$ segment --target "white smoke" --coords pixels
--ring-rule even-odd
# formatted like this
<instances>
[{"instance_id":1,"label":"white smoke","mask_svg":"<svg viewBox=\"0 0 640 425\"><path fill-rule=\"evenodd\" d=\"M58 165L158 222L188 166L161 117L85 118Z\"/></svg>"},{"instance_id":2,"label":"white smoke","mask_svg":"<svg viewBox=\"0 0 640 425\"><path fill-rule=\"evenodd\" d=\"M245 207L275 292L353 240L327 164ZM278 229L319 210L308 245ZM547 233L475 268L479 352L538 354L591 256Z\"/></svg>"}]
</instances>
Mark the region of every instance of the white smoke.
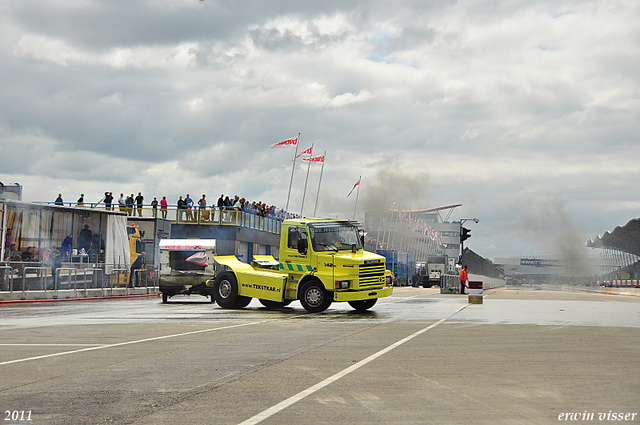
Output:
<instances>
[{"instance_id":1,"label":"white smoke","mask_svg":"<svg viewBox=\"0 0 640 425\"><path fill-rule=\"evenodd\" d=\"M522 213L519 224L519 234L533 242L546 252L567 263L567 272L573 275L593 275L594 270L588 259L585 246L586 236L575 226L575 220L566 212L566 200L560 197L536 193L523 193L519 198L519 206L525 209Z\"/></svg>"}]
</instances>

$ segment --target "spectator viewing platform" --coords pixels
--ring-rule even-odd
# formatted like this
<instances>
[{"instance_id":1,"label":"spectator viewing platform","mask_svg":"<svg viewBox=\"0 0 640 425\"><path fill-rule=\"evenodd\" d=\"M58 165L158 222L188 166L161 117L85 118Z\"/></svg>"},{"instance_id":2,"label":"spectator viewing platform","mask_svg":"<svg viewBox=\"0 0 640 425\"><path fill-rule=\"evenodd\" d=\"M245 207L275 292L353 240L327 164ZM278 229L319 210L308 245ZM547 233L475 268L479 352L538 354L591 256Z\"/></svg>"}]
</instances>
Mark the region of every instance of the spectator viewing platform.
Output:
<instances>
[{"instance_id":1,"label":"spectator viewing platform","mask_svg":"<svg viewBox=\"0 0 640 425\"><path fill-rule=\"evenodd\" d=\"M201 225L237 226L276 234L280 234L281 224L284 219L296 217L274 207L260 208L255 202L251 204L246 203L244 208L209 206L203 207L199 206L183 207L176 205L169 205L165 208L148 204L119 207L116 203L109 207L103 203L87 203L79 204L75 202L65 202L61 205L54 202L38 202L37 204L62 206L95 210L104 210L125 213L130 217L141 218L160 218L168 220L174 225L184 224Z\"/></svg>"}]
</instances>

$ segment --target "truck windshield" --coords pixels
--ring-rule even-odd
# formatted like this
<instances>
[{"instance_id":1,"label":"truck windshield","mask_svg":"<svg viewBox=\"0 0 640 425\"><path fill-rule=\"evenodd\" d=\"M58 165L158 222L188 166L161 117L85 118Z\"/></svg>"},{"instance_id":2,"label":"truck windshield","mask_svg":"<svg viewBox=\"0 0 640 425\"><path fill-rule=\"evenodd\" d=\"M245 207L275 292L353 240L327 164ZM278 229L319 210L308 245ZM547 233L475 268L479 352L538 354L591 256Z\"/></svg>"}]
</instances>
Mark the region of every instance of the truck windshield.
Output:
<instances>
[{"instance_id":1,"label":"truck windshield","mask_svg":"<svg viewBox=\"0 0 640 425\"><path fill-rule=\"evenodd\" d=\"M315 224L309 224L311 241L314 251L328 251L351 250L353 244L358 249L362 249L359 233L356 227L345 223L329 223Z\"/></svg>"}]
</instances>

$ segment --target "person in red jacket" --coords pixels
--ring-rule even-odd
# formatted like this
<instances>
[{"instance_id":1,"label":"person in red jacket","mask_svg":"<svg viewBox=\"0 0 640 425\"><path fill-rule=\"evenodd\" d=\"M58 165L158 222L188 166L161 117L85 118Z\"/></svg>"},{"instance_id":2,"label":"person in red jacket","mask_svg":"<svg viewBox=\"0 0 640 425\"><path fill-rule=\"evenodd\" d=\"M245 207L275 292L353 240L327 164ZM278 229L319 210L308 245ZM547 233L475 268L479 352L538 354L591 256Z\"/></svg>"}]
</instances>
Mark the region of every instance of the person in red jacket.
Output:
<instances>
[{"instance_id":1,"label":"person in red jacket","mask_svg":"<svg viewBox=\"0 0 640 425\"><path fill-rule=\"evenodd\" d=\"M467 267L466 264L460 272L459 278L460 282L460 293L464 295L464 291L465 287L468 288L467 281L468 283L468 274Z\"/></svg>"},{"instance_id":2,"label":"person in red jacket","mask_svg":"<svg viewBox=\"0 0 640 425\"><path fill-rule=\"evenodd\" d=\"M166 200L166 196L163 196L162 200L160 202L162 217L164 219L166 219L167 215L168 201Z\"/></svg>"}]
</instances>

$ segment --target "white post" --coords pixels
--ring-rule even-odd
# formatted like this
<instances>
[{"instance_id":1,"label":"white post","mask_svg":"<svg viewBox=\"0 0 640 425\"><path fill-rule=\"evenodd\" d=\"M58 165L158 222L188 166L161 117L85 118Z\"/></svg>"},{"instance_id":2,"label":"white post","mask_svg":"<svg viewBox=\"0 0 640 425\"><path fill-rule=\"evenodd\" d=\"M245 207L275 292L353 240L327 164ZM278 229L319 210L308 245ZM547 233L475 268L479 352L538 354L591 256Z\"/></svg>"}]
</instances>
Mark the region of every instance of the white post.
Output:
<instances>
[{"instance_id":1,"label":"white post","mask_svg":"<svg viewBox=\"0 0 640 425\"><path fill-rule=\"evenodd\" d=\"M308 178L311 162L312 161L309 161L308 166L308 168L306 176L304 190L303 195L301 208L300 217L304 217L303 215L303 211L306 194ZM313 152L313 145L312 143L310 157L312 156Z\"/></svg>"},{"instance_id":2,"label":"white post","mask_svg":"<svg viewBox=\"0 0 640 425\"><path fill-rule=\"evenodd\" d=\"M292 173L291 176L289 188L287 200L285 210L286 213L288 213L288 209L289 203L292 184L294 173L297 154L299 142L300 133L298 133L298 139L296 144L296 148L293 159Z\"/></svg>"},{"instance_id":3,"label":"white post","mask_svg":"<svg viewBox=\"0 0 640 425\"><path fill-rule=\"evenodd\" d=\"M321 181L322 180L324 164L326 156L326 151L324 151L323 156L323 158L321 170L318 187L317 193L315 206L314 208L314 212L313 216L316 217L317 206L319 197Z\"/></svg>"},{"instance_id":4,"label":"white post","mask_svg":"<svg viewBox=\"0 0 640 425\"><path fill-rule=\"evenodd\" d=\"M359 195L359 191L361 184L361 176L360 176L358 181L357 194L355 203L354 207L353 220L355 220L356 211L358 200Z\"/></svg>"}]
</instances>

